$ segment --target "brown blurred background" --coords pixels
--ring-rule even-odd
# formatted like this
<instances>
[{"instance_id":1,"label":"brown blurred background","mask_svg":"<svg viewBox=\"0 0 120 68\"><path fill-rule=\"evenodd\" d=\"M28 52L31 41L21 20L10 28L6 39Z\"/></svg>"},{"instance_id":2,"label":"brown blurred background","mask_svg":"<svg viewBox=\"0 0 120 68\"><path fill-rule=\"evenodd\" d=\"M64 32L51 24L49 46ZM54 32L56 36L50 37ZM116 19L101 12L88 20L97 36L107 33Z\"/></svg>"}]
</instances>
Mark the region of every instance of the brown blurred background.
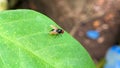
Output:
<instances>
[{"instance_id":1,"label":"brown blurred background","mask_svg":"<svg viewBox=\"0 0 120 68\"><path fill-rule=\"evenodd\" d=\"M110 47L115 44L118 44L120 40L120 0L8 0L8 5L7 5L9 9L32 9L42 13L50 17L51 18L59 25L65 30L68 32L80 42L86 49L89 52L95 63L98 63L103 57L104 59L105 54L109 47ZM94 39L89 38L86 36L86 32L90 30L95 30L99 32L100 34L99 38L94 40Z\"/></svg>"}]
</instances>

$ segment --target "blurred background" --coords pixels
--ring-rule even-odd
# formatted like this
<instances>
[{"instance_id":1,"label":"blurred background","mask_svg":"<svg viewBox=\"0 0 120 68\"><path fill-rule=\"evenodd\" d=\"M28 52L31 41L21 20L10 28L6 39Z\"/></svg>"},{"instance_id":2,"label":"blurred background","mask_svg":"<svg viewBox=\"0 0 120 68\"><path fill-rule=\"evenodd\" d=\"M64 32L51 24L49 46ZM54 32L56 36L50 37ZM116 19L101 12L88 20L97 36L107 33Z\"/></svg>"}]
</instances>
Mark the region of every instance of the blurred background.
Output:
<instances>
[{"instance_id":1,"label":"blurred background","mask_svg":"<svg viewBox=\"0 0 120 68\"><path fill-rule=\"evenodd\" d=\"M68 32L82 44L86 49L88 51L96 65L97 65L97 68L120 68L120 46L119 48L120 42L120 0L0 0L0 11L8 10L13 9L30 9L35 10L44 14L48 16L52 19L60 26L65 30Z\"/></svg>"}]
</instances>

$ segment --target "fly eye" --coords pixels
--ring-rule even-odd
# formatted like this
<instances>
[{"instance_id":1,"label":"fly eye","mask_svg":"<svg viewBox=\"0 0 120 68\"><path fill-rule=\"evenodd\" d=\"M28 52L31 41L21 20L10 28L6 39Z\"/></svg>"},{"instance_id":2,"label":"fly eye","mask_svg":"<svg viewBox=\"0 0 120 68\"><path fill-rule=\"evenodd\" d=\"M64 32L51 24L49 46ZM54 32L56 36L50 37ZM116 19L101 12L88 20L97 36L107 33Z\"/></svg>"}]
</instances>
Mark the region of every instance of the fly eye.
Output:
<instances>
[{"instance_id":1,"label":"fly eye","mask_svg":"<svg viewBox=\"0 0 120 68\"><path fill-rule=\"evenodd\" d=\"M63 33L64 33L63 29L62 32Z\"/></svg>"}]
</instances>

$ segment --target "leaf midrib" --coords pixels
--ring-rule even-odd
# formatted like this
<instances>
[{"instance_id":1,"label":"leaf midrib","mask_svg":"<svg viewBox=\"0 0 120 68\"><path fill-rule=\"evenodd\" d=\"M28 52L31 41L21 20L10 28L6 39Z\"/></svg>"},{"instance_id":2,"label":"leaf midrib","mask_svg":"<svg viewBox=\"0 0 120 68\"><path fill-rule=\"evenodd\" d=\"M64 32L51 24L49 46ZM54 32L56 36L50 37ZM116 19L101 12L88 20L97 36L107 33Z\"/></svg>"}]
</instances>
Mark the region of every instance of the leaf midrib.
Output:
<instances>
[{"instance_id":1,"label":"leaf midrib","mask_svg":"<svg viewBox=\"0 0 120 68\"><path fill-rule=\"evenodd\" d=\"M2 38L7 40L15 44L18 44L16 46L20 48L25 50L26 51L31 55L33 55L39 59L39 60L43 62L44 65L45 63L49 65L53 68L56 68L54 66L47 62L43 59L42 59L33 52L28 49L23 47L22 44L15 40L11 40L10 36L9 38L4 35L0 34L0 35ZM1 57L2 61L5 61L2 59ZM15 42L14 43L14 41L15 41Z\"/></svg>"}]
</instances>

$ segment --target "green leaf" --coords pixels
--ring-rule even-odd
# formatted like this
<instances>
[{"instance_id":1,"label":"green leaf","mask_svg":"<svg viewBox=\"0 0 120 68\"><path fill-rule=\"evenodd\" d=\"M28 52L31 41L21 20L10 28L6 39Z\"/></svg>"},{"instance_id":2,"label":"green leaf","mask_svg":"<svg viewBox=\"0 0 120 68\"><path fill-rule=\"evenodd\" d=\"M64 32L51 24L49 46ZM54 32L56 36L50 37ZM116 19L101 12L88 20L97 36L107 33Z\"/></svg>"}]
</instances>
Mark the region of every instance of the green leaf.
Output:
<instances>
[{"instance_id":1,"label":"green leaf","mask_svg":"<svg viewBox=\"0 0 120 68\"><path fill-rule=\"evenodd\" d=\"M82 46L82 45L78 42L66 32L64 34L56 36L57 35L50 35L49 33L52 28L51 29L50 25L54 25L58 27L52 20L42 14L35 11L29 10L25 10L12 10L4 11L0 12L0 68L95 68L95 66L93 62L87 52Z\"/></svg>"}]
</instances>

